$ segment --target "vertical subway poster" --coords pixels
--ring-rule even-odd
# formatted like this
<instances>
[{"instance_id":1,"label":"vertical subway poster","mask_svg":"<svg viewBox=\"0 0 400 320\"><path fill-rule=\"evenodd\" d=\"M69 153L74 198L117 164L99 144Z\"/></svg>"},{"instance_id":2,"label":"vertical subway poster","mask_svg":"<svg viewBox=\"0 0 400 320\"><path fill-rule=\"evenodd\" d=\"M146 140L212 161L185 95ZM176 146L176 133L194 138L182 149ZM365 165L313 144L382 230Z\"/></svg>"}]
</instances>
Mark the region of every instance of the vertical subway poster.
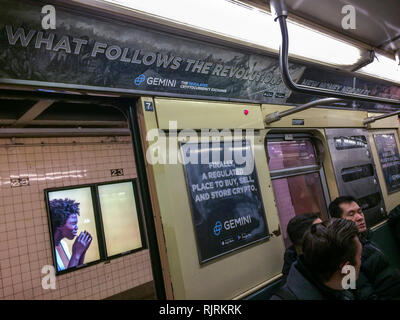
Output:
<instances>
[{"instance_id":1,"label":"vertical subway poster","mask_svg":"<svg viewBox=\"0 0 400 320\"><path fill-rule=\"evenodd\" d=\"M396 140L394 134L375 134L374 136L379 158L387 188L387 192L389 193L400 190L400 158Z\"/></svg>"},{"instance_id":2,"label":"vertical subway poster","mask_svg":"<svg viewBox=\"0 0 400 320\"><path fill-rule=\"evenodd\" d=\"M253 243L268 238L269 234L258 180L251 146L248 140L229 143L224 141L217 147L208 143L187 143L181 144L181 154L183 159L189 198L198 250L199 262L203 263Z\"/></svg>"}]
</instances>

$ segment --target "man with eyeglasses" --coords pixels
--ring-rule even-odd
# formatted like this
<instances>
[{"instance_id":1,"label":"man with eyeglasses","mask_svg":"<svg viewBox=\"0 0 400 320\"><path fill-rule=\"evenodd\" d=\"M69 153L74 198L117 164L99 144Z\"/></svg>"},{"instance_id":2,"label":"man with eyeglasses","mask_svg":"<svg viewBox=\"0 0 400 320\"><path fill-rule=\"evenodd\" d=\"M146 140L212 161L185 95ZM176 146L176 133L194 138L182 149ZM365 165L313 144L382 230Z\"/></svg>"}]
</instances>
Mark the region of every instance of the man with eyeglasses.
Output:
<instances>
[{"instance_id":1,"label":"man with eyeglasses","mask_svg":"<svg viewBox=\"0 0 400 320\"><path fill-rule=\"evenodd\" d=\"M366 298L371 297L373 293L363 290L363 283L368 283L372 284L374 292L378 299L400 299L400 274L399 270L391 268L388 259L382 251L377 248L375 244L371 240L371 232L367 227L362 209L358 204L355 198L348 196L342 196L333 200L329 206L329 211L332 218L341 218L352 221L356 224L360 241L363 247L362 254L362 263L360 275L357 285L360 293ZM365 286L365 288L370 288L370 286Z\"/></svg>"}]
</instances>

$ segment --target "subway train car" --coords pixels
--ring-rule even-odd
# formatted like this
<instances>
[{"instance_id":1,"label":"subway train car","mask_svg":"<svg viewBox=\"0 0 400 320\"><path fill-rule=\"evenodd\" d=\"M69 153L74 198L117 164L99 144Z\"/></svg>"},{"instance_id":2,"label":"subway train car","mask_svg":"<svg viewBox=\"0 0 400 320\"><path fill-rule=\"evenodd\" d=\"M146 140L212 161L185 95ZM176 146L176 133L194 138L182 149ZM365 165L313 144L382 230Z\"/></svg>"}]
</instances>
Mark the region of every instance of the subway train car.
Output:
<instances>
[{"instance_id":1,"label":"subway train car","mask_svg":"<svg viewBox=\"0 0 400 320\"><path fill-rule=\"evenodd\" d=\"M400 268L400 245L388 225L389 213L400 205L400 113L399 22L400 4L395 0L383 2L352 0L345 6L337 0L286 1L287 12L280 1L192 1L0 0L0 227L0 299L269 299L281 283L284 251L291 243L286 230L289 219L304 213L315 213L324 220L329 218L328 204L337 197L345 194L355 197L362 208L374 241L395 268Z\"/></svg>"}]
</instances>

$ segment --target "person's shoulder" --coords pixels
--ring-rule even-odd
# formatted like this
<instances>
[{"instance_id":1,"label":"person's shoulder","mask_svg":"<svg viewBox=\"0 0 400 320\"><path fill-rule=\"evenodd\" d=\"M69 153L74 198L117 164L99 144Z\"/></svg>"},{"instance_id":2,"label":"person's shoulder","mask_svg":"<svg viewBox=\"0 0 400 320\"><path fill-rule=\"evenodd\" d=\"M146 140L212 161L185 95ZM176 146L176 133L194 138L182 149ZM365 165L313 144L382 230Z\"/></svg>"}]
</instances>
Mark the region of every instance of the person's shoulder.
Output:
<instances>
[{"instance_id":1,"label":"person's shoulder","mask_svg":"<svg viewBox=\"0 0 400 320\"><path fill-rule=\"evenodd\" d=\"M284 259L293 260L295 261L297 259L297 255L298 256L294 246L292 246L288 247L285 251L284 255Z\"/></svg>"},{"instance_id":2,"label":"person's shoulder","mask_svg":"<svg viewBox=\"0 0 400 320\"><path fill-rule=\"evenodd\" d=\"M361 233L359 233L359 237L358 235L360 241L363 245L369 243L371 241L373 234L373 232L369 229L368 228L365 232Z\"/></svg>"},{"instance_id":3,"label":"person's shoulder","mask_svg":"<svg viewBox=\"0 0 400 320\"><path fill-rule=\"evenodd\" d=\"M69 248L67 244L64 240L63 238L61 241L60 239L60 244L68 258L69 259L71 258L71 254Z\"/></svg>"},{"instance_id":4,"label":"person's shoulder","mask_svg":"<svg viewBox=\"0 0 400 320\"><path fill-rule=\"evenodd\" d=\"M363 244L363 250L362 254L368 256L374 255L373 256L385 257L385 255L373 241L370 240Z\"/></svg>"},{"instance_id":5,"label":"person's shoulder","mask_svg":"<svg viewBox=\"0 0 400 320\"><path fill-rule=\"evenodd\" d=\"M273 294L269 300L274 300L276 301L279 300L277 301L284 300L283 298L275 294L274 295Z\"/></svg>"},{"instance_id":6,"label":"person's shoulder","mask_svg":"<svg viewBox=\"0 0 400 320\"><path fill-rule=\"evenodd\" d=\"M270 300L297 300L297 298L294 293L290 290L287 284L286 284L281 287L271 296Z\"/></svg>"},{"instance_id":7,"label":"person's shoulder","mask_svg":"<svg viewBox=\"0 0 400 320\"><path fill-rule=\"evenodd\" d=\"M383 253L378 247L372 240L372 233L369 229L367 232L359 236L360 240L360 241L363 247L362 250L362 256L365 258L371 255L384 255Z\"/></svg>"},{"instance_id":8,"label":"person's shoulder","mask_svg":"<svg viewBox=\"0 0 400 320\"><path fill-rule=\"evenodd\" d=\"M286 282L286 278L292 265L296 261L298 256L294 246L290 246L292 247L287 248L284 254L284 263L282 269L282 273L284 276L283 280Z\"/></svg>"},{"instance_id":9,"label":"person's shoulder","mask_svg":"<svg viewBox=\"0 0 400 320\"><path fill-rule=\"evenodd\" d=\"M377 275L390 267L390 264L388 259L384 253L371 241L363 245L362 254L362 262L361 269L365 271L369 278L377 276Z\"/></svg>"}]
</instances>

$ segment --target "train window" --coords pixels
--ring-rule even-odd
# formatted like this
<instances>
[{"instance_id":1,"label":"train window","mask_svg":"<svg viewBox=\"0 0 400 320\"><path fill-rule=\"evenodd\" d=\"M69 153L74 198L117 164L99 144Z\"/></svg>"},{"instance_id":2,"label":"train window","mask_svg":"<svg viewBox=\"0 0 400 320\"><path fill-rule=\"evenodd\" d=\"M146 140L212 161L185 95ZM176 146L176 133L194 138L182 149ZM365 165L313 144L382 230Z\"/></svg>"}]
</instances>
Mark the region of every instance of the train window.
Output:
<instances>
[{"instance_id":1,"label":"train window","mask_svg":"<svg viewBox=\"0 0 400 320\"><path fill-rule=\"evenodd\" d=\"M379 192L373 194L371 194L358 199L358 203L360 207L364 210L367 210L375 207L379 205L381 201L381 196Z\"/></svg>"},{"instance_id":2,"label":"train window","mask_svg":"<svg viewBox=\"0 0 400 320\"><path fill-rule=\"evenodd\" d=\"M299 167L309 165L316 165L316 159L314 149L311 141L305 140L298 141L272 141L268 143L269 165L270 170L275 170L287 168Z\"/></svg>"},{"instance_id":3,"label":"train window","mask_svg":"<svg viewBox=\"0 0 400 320\"><path fill-rule=\"evenodd\" d=\"M286 231L288 222L295 216L306 213L315 213L323 219L327 218L327 211L326 200L327 198L325 181L322 168L316 161L316 155L314 146L310 138L300 138L289 141L285 141L277 135L267 135L267 147L270 172L282 231L286 248L291 245Z\"/></svg>"},{"instance_id":4,"label":"train window","mask_svg":"<svg viewBox=\"0 0 400 320\"><path fill-rule=\"evenodd\" d=\"M334 140L335 146L337 150L342 150L360 148L367 148L368 146L367 141L365 136L353 136L339 137L335 137Z\"/></svg>"},{"instance_id":5,"label":"train window","mask_svg":"<svg viewBox=\"0 0 400 320\"><path fill-rule=\"evenodd\" d=\"M319 173L310 173L289 177L272 180L272 183L279 215L281 226L283 230L284 241L287 248L291 243L286 232L287 224L294 216L306 213L314 213L323 218L326 216L326 206L324 202L323 192L321 184Z\"/></svg>"},{"instance_id":6,"label":"train window","mask_svg":"<svg viewBox=\"0 0 400 320\"><path fill-rule=\"evenodd\" d=\"M367 177L373 176L374 174L374 170L372 164L365 164L367 165L353 166L355 167L346 168L342 169L341 172L342 178L344 182L348 182L356 180Z\"/></svg>"}]
</instances>

